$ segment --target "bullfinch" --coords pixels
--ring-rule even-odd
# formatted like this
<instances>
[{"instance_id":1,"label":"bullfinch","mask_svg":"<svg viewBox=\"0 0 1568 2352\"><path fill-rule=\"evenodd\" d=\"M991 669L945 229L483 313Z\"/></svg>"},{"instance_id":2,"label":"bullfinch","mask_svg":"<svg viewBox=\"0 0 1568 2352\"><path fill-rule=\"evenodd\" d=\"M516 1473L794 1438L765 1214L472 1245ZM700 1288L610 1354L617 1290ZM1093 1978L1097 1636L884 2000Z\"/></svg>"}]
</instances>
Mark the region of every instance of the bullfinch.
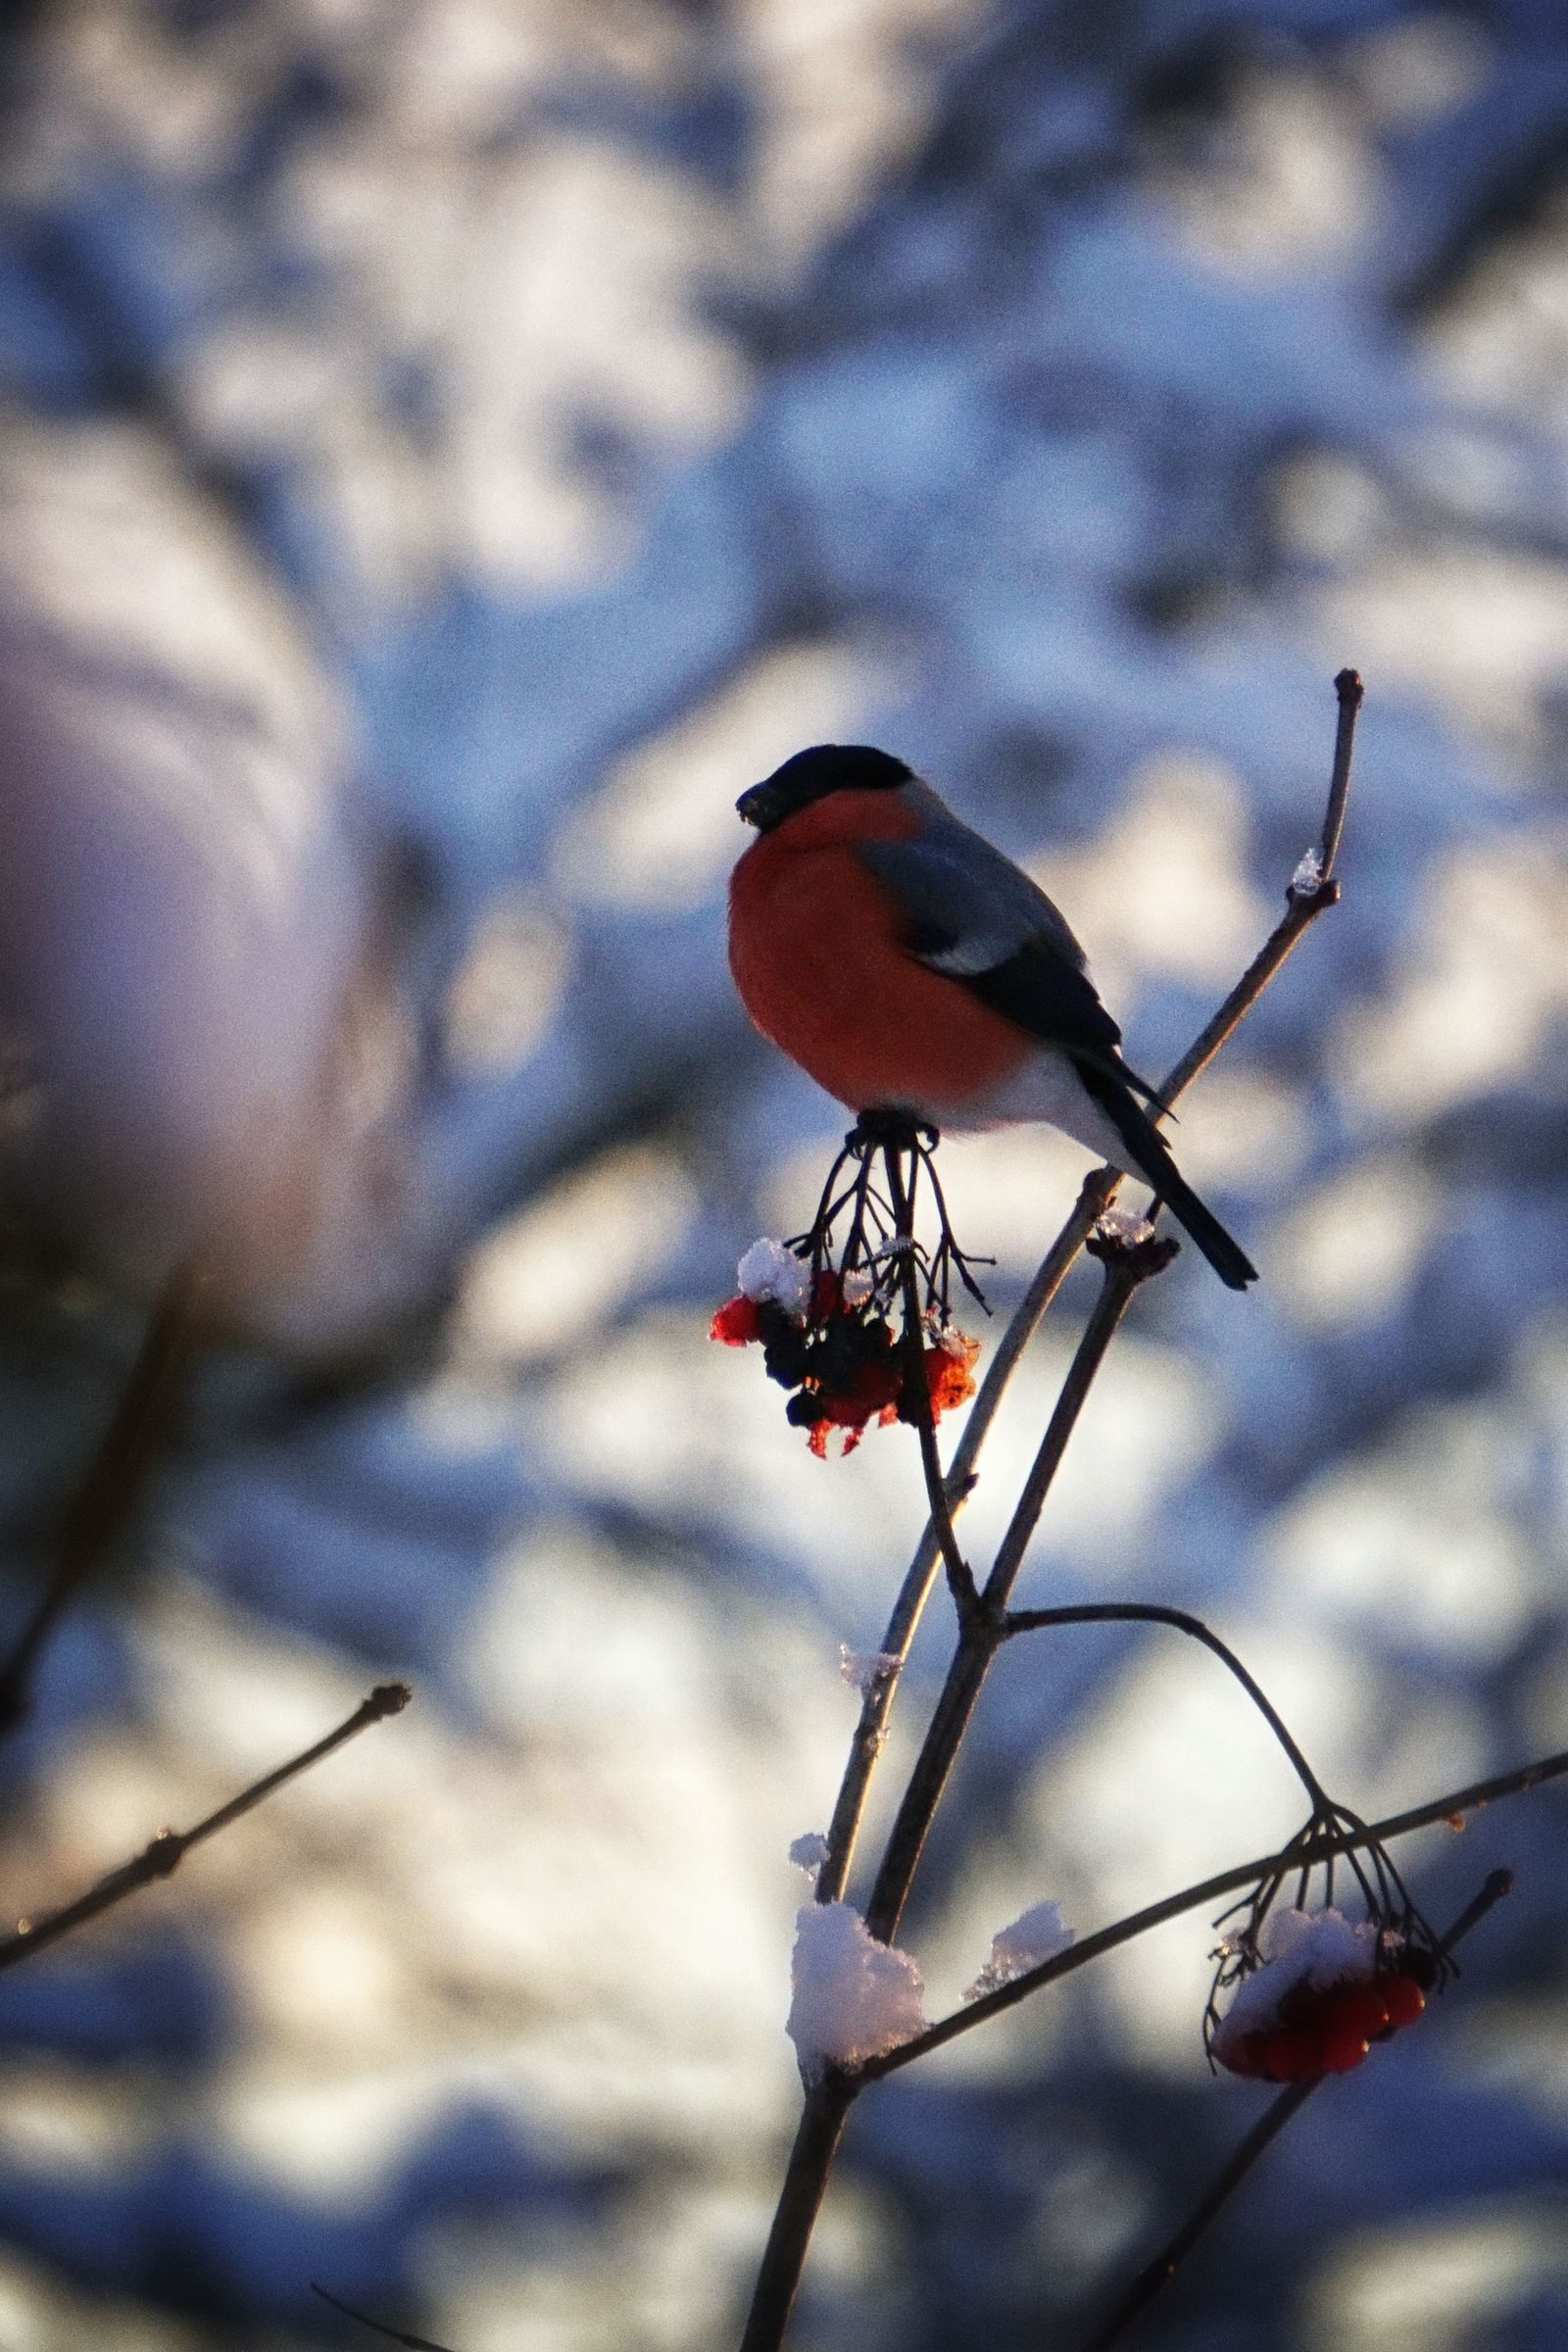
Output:
<instances>
[{"instance_id":1,"label":"bullfinch","mask_svg":"<svg viewBox=\"0 0 1568 2352\"><path fill-rule=\"evenodd\" d=\"M1153 1189L1228 1287L1240 1290L1256 1278L1248 1256L1185 1181L1144 1104L1163 1105L1120 1055L1120 1030L1102 1004L1074 935L1053 902L1007 858L955 817L935 792L899 759L872 747L821 745L801 751L739 798L738 812L760 835L737 861L729 891L729 957L737 988L755 1026L850 1109L900 1108L939 1129L963 1131L1043 1119Z\"/></svg>"}]
</instances>

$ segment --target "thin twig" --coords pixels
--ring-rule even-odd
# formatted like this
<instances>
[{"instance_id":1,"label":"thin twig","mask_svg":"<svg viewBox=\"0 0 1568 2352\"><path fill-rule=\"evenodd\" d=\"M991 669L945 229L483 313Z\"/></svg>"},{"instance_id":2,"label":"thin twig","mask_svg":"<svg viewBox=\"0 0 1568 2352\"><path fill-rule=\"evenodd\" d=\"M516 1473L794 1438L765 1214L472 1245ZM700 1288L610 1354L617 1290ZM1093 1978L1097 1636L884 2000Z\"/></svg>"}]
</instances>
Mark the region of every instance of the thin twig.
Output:
<instances>
[{"instance_id":1,"label":"thin twig","mask_svg":"<svg viewBox=\"0 0 1568 2352\"><path fill-rule=\"evenodd\" d=\"M311 2280L311 2291L330 2306L362 2327L389 2341L405 2348L405 2352L448 2352L448 2348L441 2346L426 2338L397 2329L359 2310L330 2291L316 2280Z\"/></svg>"},{"instance_id":2,"label":"thin twig","mask_svg":"<svg viewBox=\"0 0 1568 2352\"><path fill-rule=\"evenodd\" d=\"M1365 690L1358 672L1348 667L1340 671L1333 682L1339 702L1339 712L1331 788L1319 853L1319 868L1323 881L1333 879L1348 797L1355 728Z\"/></svg>"},{"instance_id":3,"label":"thin twig","mask_svg":"<svg viewBox=\"0 0 1568 2352\"><path fill-rule=\"evenodd\" d=\"M1321 2083L1322 2076L1292 2083L1274 2099L1232 2155L1169 2244L1141 2272L1110 2318L1084 2348L1084 2352L1109 2352L1157 2296L1269 2147Z\"/></svg>"},{"instance_id":4,"label":"thin twig","mask_svg":"<svg viewBox=\"0 0 1568 2352\"><path fill-rule=\"evenodd\" d=\"M1321 2075L1294 2083L1277 2096L1248 2133L1160 2253L1139 2273L1114 2310L1085 2346L1083 2352L1112 2352L1168 2283L1271 2145L1309 2098L1333 2078ZM1490 1876L1482 1889L1437 1942L1446 1957L1513 1887L1512 1873L1500 1869Z\"/></svg>"},{"instance_id":5,"label":"thin twig","mask_svg":"<svg viewBox=\"0 0 1568 2352\"><path fill-rule=\"evenodd\" d=\"M884 1740L899 1676L929 1595L942 1555L934 1520L924 1531L888 1621L878 1654L899 1664L873 1680L865 1695L827 1835L828 1853L815 1885L818 1902L842 1900L871 1776ZM1118 1172L1101 1168L1087 1175L1075 1206L1044 1260L995 1350L961 1433L944 1485L951 1513L959 1509L973 1484L975 1464L1017 1363L1087 1239L1122 1180Z\"/></svg>"},{"instance_id":6,"label":"thin twig","mask_svg":"<svg viewBox=\"0 0 1568 2352\"><path fill-rule=\"evenodd\" d=\"M61 1526L49 1580L0 1669L0 1740L15 1731L30 1711L33 1680L43 1652L66 1609L106 1558L128 1520L172 1420L200 1324L200 1302L208 1278L202 1266L187 1263L172 1275L147 1325L142 1342L108 1427Z\"/></svg>"},{"instance_id":7,"label":"thin twig","mask_svg":"<svg viewBox=\"0 0 1568 2352\"><path fill-rule=\"evenodd\" d=\"M803 2250L809 2241L855 2087L840 2069L830 2068L807 2089L803 2112L758 2276L739 2352L768 2352L781 2340L801 2276Z\"/></svg>"},{"instance_id":8,"label":"thin twig","mask_svg":"<svg viewBox=\"0 0 1568 2352\"><path fill-rule=\"evenodd\" d=\"M1299 1778L1311 1802L1328 1810L1328 1798L1299 1746L1259 1685L1228 1645L1200 1619L1186 1611L1159 1604L1115 1602L1076 1604L1007 1613L1003 1629L1005 1638L1067 1625L1102 1622L1146 1622L1165 1625L1200 1642L1225 1664L1256 1707Z\"/></svg>"},{"instance_id":9,"label":"thin twig","mask_svg":"<svg viewBox=\"0 0 1568 2352\"><path fill-rule=\"evenodd\" d=\"M151 1884L172 1874L192 1848L218 1834L261 1803L282 1786L319 1762L374 1723L400 1712L414 1695L406 1684L392 1683L376 1687L347 1720L318 1741L265 1776L185 1832L164 1831L138 1855L109 1873L83 1895L52 1912L20 1925L15 1935L0 1938L0 1971L16 1966Z\"/></svg>"},{"instance_id":10,"label":"thin twig","mask_svg":"<svg viewBox=\"0 0 1568 2352\"><path fill-rule=\"evenodd\" d=\"M894 1938L934 1814L992 1662L1005 1636L1003 1612L1068 1443L1138 1280L1123 1264L1108 1265L1099 1300L1081 1338L1023 1490L981 1595L981 1611L966 1623L892 1827L865 1914L869 1934L885 1942Z\"/></svg>"},{"instance_id":11,"label":"thin twig","mask_svg":"<svg viewBox=\"0 0 1568 2352\"><path fill-rule=\"evenodd\" d=\"M1568 1750L1472 1785L1377 1823L1339 1830L1228 1869L1129 1915L934 2024L909 2041L854 2069L852 2079L858 2084L891 2074L993 2018L1105 1953L1171 1920L1278 1872L1314 1869L1334 1857L1392 1840L1568 1775Z\"/></svg>"}]
</instances>

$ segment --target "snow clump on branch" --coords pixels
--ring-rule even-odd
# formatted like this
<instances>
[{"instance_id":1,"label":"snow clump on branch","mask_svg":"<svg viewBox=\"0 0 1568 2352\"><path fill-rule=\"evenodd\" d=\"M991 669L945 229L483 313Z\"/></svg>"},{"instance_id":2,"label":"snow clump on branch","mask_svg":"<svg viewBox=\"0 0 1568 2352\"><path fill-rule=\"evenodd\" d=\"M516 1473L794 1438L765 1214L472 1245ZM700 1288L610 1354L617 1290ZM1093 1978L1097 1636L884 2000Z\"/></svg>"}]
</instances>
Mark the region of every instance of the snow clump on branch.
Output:
<instances>
[{"instance_id":1,"label":"snow clump on branch","mask_svg":"<svg viewBox=\"0 0 1568 2352\"><path fill-rule=\"evenodd\" d=\"M850 1904L808 1905L799 1912L792 1967L793 1997L786 2031L795 2045L803 2077L808 2081L819 2075L825 2062L853 2066L895 2049L925 2030L922 1981L917 1965L907 1954L872 1938L860 1914Z\"/></svg>"},{"instance_id":2,"label":"snow clump on branch","mask_svg":"<svg viewBox=\"0 0 1568 2352\"><path fill-rule=\"evenodd\" d=\"M1074 1940L1074 1932L1064 1926L1055 1900L1043 1900L994 1935L990 1959L965 1993L968 2000L981 1998L1067 1949Z\"/></svg>"},{"instance_id":3,"label":"snow clump on branch","mask_svg":"<svg viewBox=\"0 0 1568 2352\"><path fill-rule=\"evenodd\" d=\"M814 1879L827 1859L829 1850L827 1838L820 1832L804 1833L792 1841L788 1850L788 1859L793 1866Z\"/></svg>"}]
</instances>

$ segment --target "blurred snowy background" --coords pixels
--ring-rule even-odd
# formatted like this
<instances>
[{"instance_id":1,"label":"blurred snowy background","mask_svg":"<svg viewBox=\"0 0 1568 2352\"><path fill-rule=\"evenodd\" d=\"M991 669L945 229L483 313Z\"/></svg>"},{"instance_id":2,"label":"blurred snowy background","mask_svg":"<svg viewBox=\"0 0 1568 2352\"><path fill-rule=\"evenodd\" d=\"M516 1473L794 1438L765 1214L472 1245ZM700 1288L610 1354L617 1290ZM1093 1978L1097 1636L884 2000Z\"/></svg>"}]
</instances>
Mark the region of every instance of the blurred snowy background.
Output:
<instances>
[{"instance_id":1,"label":"blurred snowy background","mask_svg":"<svg viewBox=\"0 0 1568 2352\"><path fill-rule=\"evenodd\" d=\"M854 1713L836 1650L873 1645L920 1513L906 1433L818 1466L755 1366L704 1336L747 1242L803 1224L841 1116L747 1032L723 972L720 908L740 789L808 740L875 739L910 758L1060 895L1146 1070L1170 1060L1266 929L1320 813L1341 662L1368 678L1346 896L1183 1111L1181 1156L1263 1269L1238 1301L1190 1255L1137 1303L1053 1501L1024 1595L1159 1597L1206 1610L1263 1678L1339 1794L1372 1814L1568 1739L1564 749L1568 741L1568 31L1560 0L33 0L0 35L0 1476L13 1612L126 1364L157 1269L215 1224L243 1240L243 1298L139 1541L57 1644L34 1724L5 1757L4 1899L41 1907L324 1729L378 1676L409 1675L419 1704L209 1850L171 1886L0 1986L0 2352L282 2352L362 2339L308 2295L310 2278L466 2352L714 2352L731 2340L796 2107L784 2020L795 1834L823 1827ZM1440 1919L1506 1859L1521 1890L1475 1940L1461 1998L1311 2106L1144 2334L1174 2352L1544 2352L1568 2342L1568 1998L1562 1795L1545 1792L1400 1854ZM1067 2344L1256 2113L1256 2092L1207 2076L1198 2036L1209 1936L1193 1918L864 2100L854 2118L796 2329L802 2352ZM1079 1635L1009 1657L988 1693L907 1924L938 2008L959 1992L1003 1921L1050 1894L1081 1932L1294 1828L1291 1782L1211 1662L1154 1636ZM1072 1195L1082 1155L1038 1135L949 1147L953 1205L1007 1303ZM1021 1377L966 1528L992 1527L1065 1358L1086 1277Z\"/></svg>"}]
</instances>

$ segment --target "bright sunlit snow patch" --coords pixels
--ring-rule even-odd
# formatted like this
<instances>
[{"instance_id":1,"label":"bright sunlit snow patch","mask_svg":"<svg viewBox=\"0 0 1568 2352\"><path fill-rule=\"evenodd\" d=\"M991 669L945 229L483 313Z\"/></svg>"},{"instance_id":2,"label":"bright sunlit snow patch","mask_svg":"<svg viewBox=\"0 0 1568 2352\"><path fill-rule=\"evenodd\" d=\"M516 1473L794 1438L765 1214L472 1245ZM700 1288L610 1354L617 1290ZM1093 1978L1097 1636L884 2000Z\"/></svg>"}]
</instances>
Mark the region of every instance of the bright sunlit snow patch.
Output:
<instances>
[{"instance_id":1,"label":"bright sunlit snow patch","mask_svg":"<svg viewBox=\"0 0 1568 2352\"><path fill-rule=\"evenodd\" d=\"M792 1967L792 2000L787 2027L805 2076L811 2077L826 2060L850 2066L893 2050L925 2029L920 1972L909 1955L874 1940L857 1909L841 1903L806 1906L799 1912Z\"/></svg>"},{"instance_id":2,"label":"bright sunlit snow patch","mask_svg":"<svg viewBox=\"0 0 1568 2352\"><path fill-rule=\"evenodd\" d=\"M978 1999L1066 1950L1074 1940L1074 1932L1064 1926L1055 1900L1045 1900L1029 1909L993 1936L990 1959L966 1991L966 1999Z\"/></svg>"}]
</instances>

